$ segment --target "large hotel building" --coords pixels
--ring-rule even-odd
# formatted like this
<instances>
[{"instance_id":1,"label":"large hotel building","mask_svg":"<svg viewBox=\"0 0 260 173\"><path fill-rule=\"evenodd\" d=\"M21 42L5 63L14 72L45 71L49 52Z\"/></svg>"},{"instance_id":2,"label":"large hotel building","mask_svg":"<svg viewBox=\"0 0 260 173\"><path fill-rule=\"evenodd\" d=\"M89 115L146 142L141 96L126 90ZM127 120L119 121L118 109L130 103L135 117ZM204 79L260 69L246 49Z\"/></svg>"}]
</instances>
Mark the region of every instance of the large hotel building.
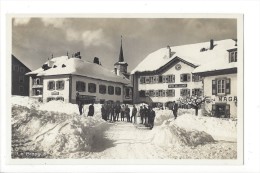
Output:
<instances>
[{"instance_id":1,"label":"large hotel building","mask_svg":"<svg viewBox=\"0 0 260 173\"><path fill-rule=\"evenodd\" d=\"M237 98L236 93L237 63L237 41L232 39L230 39L217 41L211 40L207 42L193 44L162 48L150 54L139 64L131 71L133 86L133 103L155 103L166 104L177 100L181 97L196 95L205 96L212 98L213 102L205 104L215 116L224 117L236 116L236 102Z\"/></svg>"}]
</instances>

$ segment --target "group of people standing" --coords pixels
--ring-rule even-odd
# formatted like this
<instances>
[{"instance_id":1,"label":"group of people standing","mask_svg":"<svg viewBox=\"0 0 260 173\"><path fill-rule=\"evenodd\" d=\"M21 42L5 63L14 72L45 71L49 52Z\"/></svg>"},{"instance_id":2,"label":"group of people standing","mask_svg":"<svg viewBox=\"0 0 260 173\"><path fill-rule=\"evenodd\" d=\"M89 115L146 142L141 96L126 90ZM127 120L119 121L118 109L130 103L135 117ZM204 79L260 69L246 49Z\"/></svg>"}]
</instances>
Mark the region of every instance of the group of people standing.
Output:
<instances>
[{"instance_id":1,"label":"group of people standing","mask_svg":"<svg viewBox=\"0 0 260 173\"><path fill-rule=\"evenodd\" d=\"M128 105L122 105L120 106L119 104L115 105L111 104L112 105L106 104L106 105L102 105L101 111L102 117L104 120L113 122L118 121L119 121L119 116L120 114L121 121L125 121L125 117L127 122L136 123L137 123L137 116L140 116L141 121L140 124L144 124L145 126L150 128L152 129L154 125L155 113L155 112L150 105L148 108L144 105L145 106L140 106L139 113L135 105L134 104L131 113L131 117L130 114L130 107L129 109Z\"/></svg>"},{"instance_id":2,"label":"group of people standing","mask_svg":"<svg viewBox=\"0 0 260 173\"><path fill-rule=\"evenodd\" d=\"M140 108L139 112L141 120L141 124L143 124L147 127L150 127L152 129L154 125L154 121L156 114L155 116L155 112L150 105L149 107L148 105L148 109L144 104L144 106L140 106Z\"/></svg>"},{"instance_id":3,"label":"group of people standing","mask_svg":"<svg viewBox=\"0 0 260 173\"><path fill-rule=\"evenodd\" d=\"M127 122L135 122L137 111L135 105L133 106L131 118L130 115L130 107L129 109L128 105L124 105L120 106L120 104L115 104L117 105L112 104L108 104L104 105L103 103L101 110L102 118L103 119L107 121L110 120L112 122L119 121L119 116L120 114L121 121L125 121L125 117Z\"/></svg>"}]
</instances>

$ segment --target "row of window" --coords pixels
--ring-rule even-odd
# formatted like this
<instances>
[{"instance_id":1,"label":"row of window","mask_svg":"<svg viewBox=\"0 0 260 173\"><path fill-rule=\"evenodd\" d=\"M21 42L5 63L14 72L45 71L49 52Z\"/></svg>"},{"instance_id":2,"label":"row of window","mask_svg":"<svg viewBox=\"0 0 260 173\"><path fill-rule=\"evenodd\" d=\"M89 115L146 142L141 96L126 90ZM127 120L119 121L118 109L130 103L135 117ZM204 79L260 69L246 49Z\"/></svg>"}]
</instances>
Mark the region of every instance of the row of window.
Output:
<instances>
[{"instance_id":1,"label":"row of window","mask_svg":"<svg viewBox=\"0 0 260 173\"><path fill-rule=\"evenodd\" d=\"M50 90L55 90L55 86L56 88L56 90L63 90L64 88L64 81L63 80L59 80L59 81L54 82L56 81L49 81L48 84L47 89Z\"/></svg>"},{"instance_id":2,"label":"row of window","mask_svg":"<svg viewBox=\"0 0 260 173\"><path fill-rule=\"evenodd\" d=\"M19 67L19 65L13 65L12 68L12 70L17 72L24 73L25 72L25 68L23 67Z\"/></svg>"},{"instance_id":3,"label":"row of window","mask_svg":"<svg viewBox=\"0 0 260 173\"><path fill-rule=\"evenodd\" d=\"M154 76L141 76L140 79L140 84L144 84L161 83L175 83L175 75L158 75ZM190 82L191 80L191 74L186 73L184 74L180 74L180 82ZM192 81L195 82L201 81L201 80L200 76L196 75L192 75Z\"/></svg>"},{"instance_id":4,"label":"row of window","mask_svg":"<svg viewBox=\"0 0 260 173\"><path fill-rule=\"evenodd\" d=\"M143 90L139 91L139 96L142 97L175 97L175 90L173 89L170 89L166 90ZM190 96L190 89L180 89L180 96ZM202 89L196 88L198 89L194 88L196 89L192 89L192 95L194 95L201 96L202 94Z\"/></svg>"},{"instance_id":5,"label":"row of window","mask_svg":"<svg viewBox=\"0 0 260 173\"><path fill-rule=\"evenodd\" d=\"M120 87L108 86L101 84L98 86L99 88L99 92L100 94L104 94L108 93L110 95L121 95L121 91L122 92ZM76 84L76 91L81 92L85 92L86 90L86 83L81 81L77 81ZM96 89L97 88L96 84L94 83L88 83L88 92L92 93L96 93L97 92Z\"/></svg>"},{"instance_id":6,"label":"row of window","mask_svg":"<svg viewBox=\"0 0 260 173\"><path fill-rule=\"evenodd\" d=\"M113 94L120 95L121 95L121 88L119 87L110 86L102 85L103 84L99 85L99 92L100 94L104 94L108 93L110 95L115 95ZM63 90L64 88L64 81L62 80L58 80L60 81L49 81L48 84L48 90ZM77 81L76 84L76 91L81 92L85 92L86 90L86 83L81 81ZM92 93L96 93L96 84L94 83L88 83L88 92Z\"/></svg>"}]
</instances>

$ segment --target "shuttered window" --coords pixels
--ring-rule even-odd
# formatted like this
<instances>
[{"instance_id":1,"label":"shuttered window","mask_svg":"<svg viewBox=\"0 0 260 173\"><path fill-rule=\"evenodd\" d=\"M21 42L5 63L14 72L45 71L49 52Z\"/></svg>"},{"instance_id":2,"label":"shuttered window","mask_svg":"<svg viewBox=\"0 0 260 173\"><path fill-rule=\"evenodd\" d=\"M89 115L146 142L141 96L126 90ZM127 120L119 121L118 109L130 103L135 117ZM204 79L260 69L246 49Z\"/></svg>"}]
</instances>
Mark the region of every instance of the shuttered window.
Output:
<instances>
[{"instance_id":1,"label":"shuttered window","mask_svg":"<svg viewBox=\"0 0 260 173\"><path fill-rule=\"evenodd\" d=\"M229 53L229 62L237 62L237 51L233 51Z\"/></svg>"},{"instance_id":2,"label":"shuttered window","mask_svg":"<svg viewBox=\"0 0 260 173\"><path fill-rule=\"evenodd\" d=\"M202 94L202 89L198 88L194 88L193 90L192 88L192 96L201 96Z\"/></svg>"},{"instance_id":3,"label":"shuttered window","mask_svg":"<svg viewBox=\"0 0 260 173\"><path fill-rule=\"evenodd\" d=\"M48 84L48 88L47 86L48 90L54 90L55 88L55 82L53 81L49 81Z\"/></svg>"},{"instance_id":4,"label":"shuttered window","mask_svg":"<svg viewBox=\"0 0 260 173\"><path fill-rule=\"evenodd\" d=\"M60 81L56 81L56 89L59 90L63 90L64 88L64 81L62 80Z\"/></svg>"},{"instance_id":5,"label":"shuttered window","mask_svg":"<svg viewBox=\"0 0 260 173\"><path fill-rule=\"evenodd\" d=\"M166 90L163 90L162 93L162 97L165 97L166 95Z\"/></svg>"},{"instance_id":6,"label":"shuttered window","mask_svg":"<svg viewBox=\"0 0 260 173\"><path fill-rule=\"evenodd\" d=\"M222 79L218 79L212 80L212 95L226 95L231 93L231 79L229 78L220 78Z\"/></svg>"},{"instance_id":7,"label":"shuttered window","mask_svg":"<svg viewBox=\"0 0 260 173\"><path fill-rule=\"evenodd\" d=\"M180 91L180 95L183 96L190 96L190 89L181 89Z\"/></svg>"},{"instance_id":8,"label":"shuttered window","mask_svg":"<svg viewBox=\"0 0 260 173\"><path fill-rule=\"evenodd\" d=\"M155 97L158 97L159 95L159 91L157 90L155 90Z\"/></svg>"},{"instance_id":9,"label":"shuttered window","mask_svg":"<svg viewBox=\"0 0 260 173\"><path fill-rule=\"evenodd\" d=\"M154 97L155 93L154 94L154 90L149 90L149 95L150 97Z\"/></svg>"},{"instance_id":10,"label":"shuttered window","mask_svg":"<svg viewBox=\"0 0 260 173\"><path fill-rule=\"evenodd\" d=\"M175 75L168 75L168 83L175 83Z\"/></svg>"},{"instance_id":11,"label":"shuttered window","mask_svg":"<svg viewBox=\"0 0 260 173\"><path fill-rule=\"evenodd\" d=\"M145 96L147 96L148 98L149 94L149 90L146 90L145 92Z\"/></svg>"},{"instance_id":12,"label":"shuttered window","mask_svg":"<svg viewBox=\"0 0 260 173\"><path fill-rule=\"evenodd\" d=\"M159 97L163 97L163 90L158 90L158 95Z\"/></svg>"},{"instance_id":13,"label":"shuttered window","mask_svg":"<svg viewBox=\"0 0 260 173\"><path fill-rule=\"evenodd\" d=\"M151 76L150 75L149 80L150 83L154 83L154 78L155 77Z\"/></svg>"},{"instance_id":14,"label":"shuttered window","mask_svg":"<svg viewBox=\"0 0 260 173\"><path fill-rule=\"evenodd\" d=\"M192 80L193 82L197 82L201 81L201 77L198 75L192 75Z\"/></svg>"},{"instance_id":15,"label":"shuttered window","mask_svg":"<svg viewBox=\"0 0 260 173\"><path fill-rule=\"evenodd\" d=\"M162 83L163 81L163 76L159 76L158 81L158 83Z\"/></svg>"},{"instance_id":16,"label":"shuttered window","mask_svg":"<svg viewBox=\"0 0 260 173\"><path fill-rule=\"evenodd\" d=\"M166 96L169 97L174 97L175 95L175 90L173 89L168 90L166 92Z\"/></svg>"},{"instance_id":17,"label":"shuttered window","mask_svg":"<svg viewBox=\"0 0 260 173\"><path fill-rule=\"evenodd\" d=\"M145 78L146 77L142 76L140 78L140 84L146 83L145 82Z\"/></svg>"},{"instance_id":18,"label":"shuttered window","mask_svg":"<svg viewBox=\"0 0 260 173\"><path fill-rule=\"evenodd\" d=\"M190 82L191 75L189 74L180 74L180 81L183 82Z\"/></svg>"},{"instance_id":19,"label":"shuttered window","mask_svg":"<svg viewBox=\"0 0 260 173\"><path fill-rule=\"evenodd\" d=\"M150 83L150 78L149 77L145 77L145 83L148 84Z\"/></svg>"}]
</instances>

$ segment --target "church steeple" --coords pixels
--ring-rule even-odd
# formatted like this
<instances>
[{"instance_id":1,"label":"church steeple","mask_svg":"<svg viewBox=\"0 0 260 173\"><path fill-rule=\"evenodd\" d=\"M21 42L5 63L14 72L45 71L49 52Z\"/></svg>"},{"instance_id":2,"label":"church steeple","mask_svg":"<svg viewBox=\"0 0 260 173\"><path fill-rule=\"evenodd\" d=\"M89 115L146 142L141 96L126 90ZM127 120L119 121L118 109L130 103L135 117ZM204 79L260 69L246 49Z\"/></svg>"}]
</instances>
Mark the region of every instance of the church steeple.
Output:
<instances>
[{"instance_id":1,"label":"church steeple","mask_svg":"<svg viewBox=\"0 0 260 173\"><path fill-rule=\"evenodd\" d=\"M124 62L123 50L122 45L122 34L121 37L121 44L119 56L119 61L117 62Z\"/></svg>"},{"instance_id":2,"label":"church steeple","mask_svg":"<svg viewBox=\"0 0 260 173\"><path fill-rule=\"evenodd\" d=\"M114 68L115 74L119 75L123 75L127 74L127 68L128 64L124 61L123 49L122 42L122 34L121 36L121 45L119 54L119 58L118 63L117 61L114 65Z\"/></svg>"}]
</instances>

